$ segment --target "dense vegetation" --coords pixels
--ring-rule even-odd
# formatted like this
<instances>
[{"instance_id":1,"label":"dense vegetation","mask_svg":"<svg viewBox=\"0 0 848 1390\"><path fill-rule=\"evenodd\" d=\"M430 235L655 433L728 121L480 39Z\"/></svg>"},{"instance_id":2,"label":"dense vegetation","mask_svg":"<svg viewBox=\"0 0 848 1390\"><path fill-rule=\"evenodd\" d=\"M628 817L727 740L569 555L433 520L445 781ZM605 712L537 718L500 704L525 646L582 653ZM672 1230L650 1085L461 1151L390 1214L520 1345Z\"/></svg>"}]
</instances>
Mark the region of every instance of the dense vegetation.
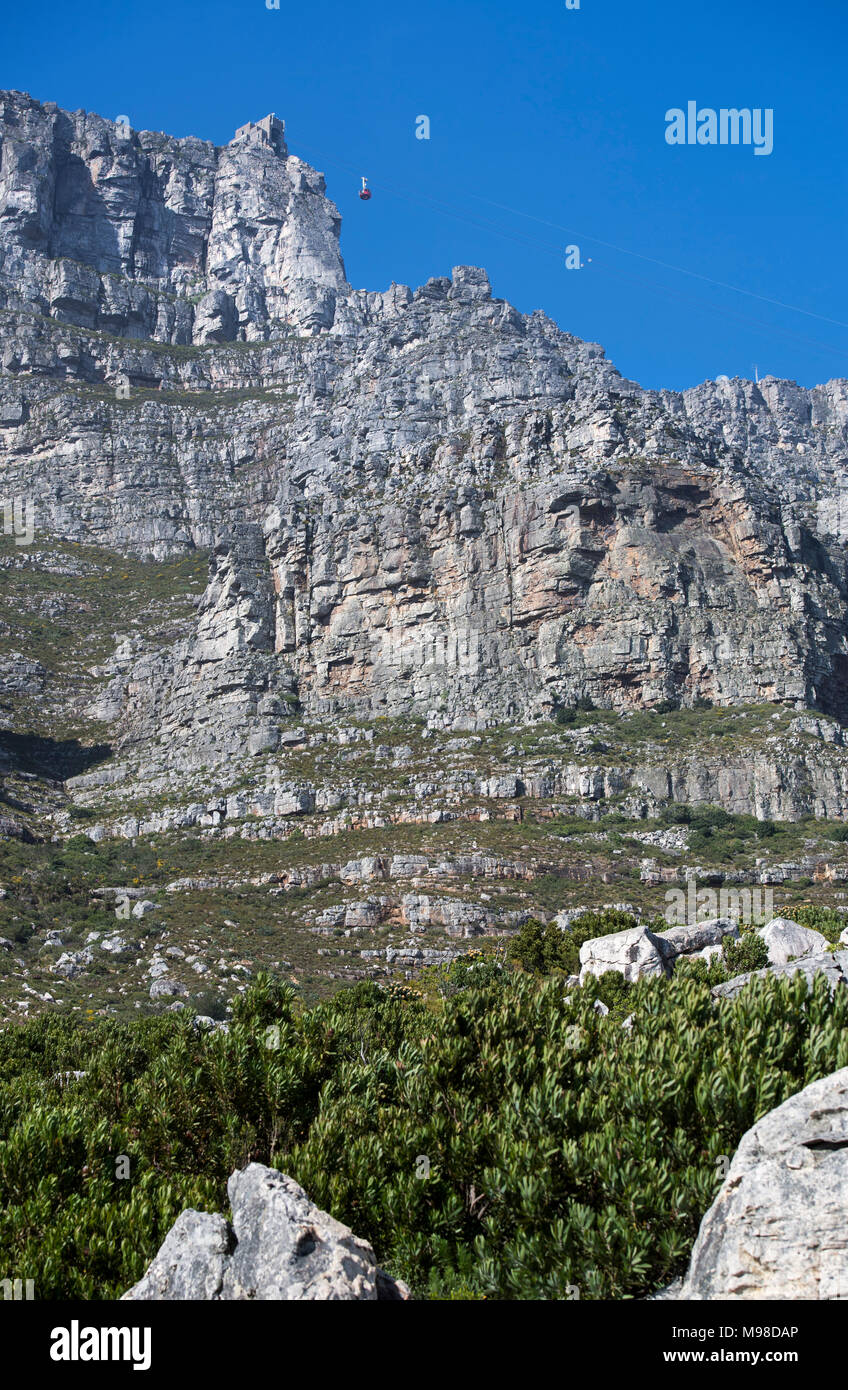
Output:
<instances>
[{"instance_id":1,"label":"dense vegetation","mask_svg":"<svg viewBox=\"0 0 848 1390\"><path fill-rule=\"evenodd\" d=\"M400 998L367 983L305 1010L290 987L262 975L236 1004L230 1032L200 1032L185 1011L153 1020L76 1022L50 1014L0 1034L0 1276L33 1278L37 1298L113 1297L138 1278L183 1206L226 1211L226 1177L250 1160L274 1163L297 1178L315 1201L371 1240L383 1264L425 1297L586 1298L639 1297L683 1270L701 1216L715 1195L722 1159L758 1117L810 1082L848 1063L848 996L830 997L823 978L809 989L804 979L756 981L735 1000L714 1001L704 979L647 980L626 989L616 975L568 992L559 972L543 979L480 959L441 975L431 995Z\"/></svg>"}]
</instances>

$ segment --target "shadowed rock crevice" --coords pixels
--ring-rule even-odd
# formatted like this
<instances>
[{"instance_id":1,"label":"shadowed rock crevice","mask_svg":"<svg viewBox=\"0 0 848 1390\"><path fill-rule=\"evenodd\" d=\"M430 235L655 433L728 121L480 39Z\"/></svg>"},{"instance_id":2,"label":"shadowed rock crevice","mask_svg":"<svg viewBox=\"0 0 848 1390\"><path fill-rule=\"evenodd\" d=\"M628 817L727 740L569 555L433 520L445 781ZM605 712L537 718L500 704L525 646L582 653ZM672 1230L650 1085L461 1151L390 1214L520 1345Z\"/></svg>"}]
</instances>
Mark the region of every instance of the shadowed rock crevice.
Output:
<instances>
[{"instance_id":1,"label":"shadowed rock crevice","mask_svg":"<svg viewBox=\"0 0 848 1390\"><path fill-rule=\"evenodd\" d=\"M0 759L10 767L59 783L70 777L82 775L109 759L113 753L112 747L105 743L88 746L80 743L77 739L56 740L27 734L20 734L5 729L0 735Z\"/></svg>"}]
</instances>

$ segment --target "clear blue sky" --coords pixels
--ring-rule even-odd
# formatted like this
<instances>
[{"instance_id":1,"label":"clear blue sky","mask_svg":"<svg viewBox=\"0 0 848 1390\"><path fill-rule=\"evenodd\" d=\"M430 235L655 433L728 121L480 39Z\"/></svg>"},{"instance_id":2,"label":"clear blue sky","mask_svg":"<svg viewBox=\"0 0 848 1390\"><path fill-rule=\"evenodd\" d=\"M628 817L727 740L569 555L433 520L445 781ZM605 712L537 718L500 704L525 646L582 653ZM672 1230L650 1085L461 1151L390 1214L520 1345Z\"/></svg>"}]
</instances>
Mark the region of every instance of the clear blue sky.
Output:
<instances>
[{"instance_id":1,"label":"clear blue sky","mask_svg":"<svg viewBox=\"0 0 848 1390\"><path fill-rule=\"evenodd\" d=\"M393 280L414 286L463 262L487 267L495 293L527 312L540 307L571 333L602 343L620 371L647 386L684 388L721 373L751 377L754 367L810 385L848 373L848 290L845 273L848 218L848 7L845 0L708 0L580 0L580 10L568 10L564 0L436 0L399 6L398 0L266 6L266 0L89 0L83 4L41 0L7 7L3 21L0 85L112 118L126 113L133 126L227 142L237 125L273 110L286 121L289 149L323 170L343 217L342 247L349 278L356 288L383 289ZM757 157L751 147L670 147L665 140L665 112L690 100L702 107L760 107L774 110L774 153ZM584 268L565 270L564 247L579 244ZM368 174L375 196L367 205L357 198L360 174ZM431 118L430 141L414 138L418 115Z\"/></svg>"}]
</instances>

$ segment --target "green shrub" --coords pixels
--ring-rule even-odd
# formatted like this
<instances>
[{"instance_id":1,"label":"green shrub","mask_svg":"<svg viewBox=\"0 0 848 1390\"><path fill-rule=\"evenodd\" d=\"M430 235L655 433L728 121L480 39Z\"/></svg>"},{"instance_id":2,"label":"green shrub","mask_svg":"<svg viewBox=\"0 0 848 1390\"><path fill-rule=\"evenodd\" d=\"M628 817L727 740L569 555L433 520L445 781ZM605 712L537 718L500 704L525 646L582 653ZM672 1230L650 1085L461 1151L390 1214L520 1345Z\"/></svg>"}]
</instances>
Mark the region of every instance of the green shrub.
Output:
<instances>
[{"instance_id":1,"label":"green shrub","mask_svg":"<svg viewBox=\"0 0 848 1390\"><path fill-rule=\"evenodd\" d=\"M203 1017L209 1017L217 1021L224 1021L227 1017L227 1001L225 996L211 990L203 990L193 997L193 1007L196 1014Z\"/></svg>"},{"instance_id":2,"label":"green shrub","mask_svg":"<svg viewBox=\"0 0 848 1390\"><path fill-rule=\"evenodd\" d=\"M713 955L708 962L704 959L678 960L675 966L675 977L696 979L712 987L735 977L765 968L768 964L768 950L765 943L752 928L741 927L738 940L729 935L723 938L721 953Z\"/></svg>"},{"instance_id":3,"label":"green shrub","mask_svg":"<svg viewBox=\"0 0 848 1390\"><path fill-rule=\"evenodd\" d=\"M726 935L722 942L722 958L728 973L728 977L745 973L764 968L768 965L768 947L755 930L742 928L738 940Z\"/></svg>"},{"instance_id":4,"label":"green shrub","mask_svg":"<svg viewBox=\"0 0 848 1390\"><path fill-rule=\"evenodd\" d=\"M518 962L524 970L537 975L545 975L557 970L569 975L578 973L580 968L579 955L580 948L587 940L632 928L637 925L637 918L617 908L583 912L564 931L553 922L544 925L536 919L530 919L519 931L510 944L510 958Z\"/></svg>"},{"instance_id":5,"label":"green shrub","mask_svg":"<svg viewBox=\"0 0 848 1390\"><path fill-rule=\"evenodd\" d=\"M630 1014L631 994L634 987L632 983L626 981L618 971L608 971L598 977L588 976L580 991L593 1001L599 1001L607 1007L614 1018L621 1022Z\"/></svg>"},{"instance_id":6,"label":"green shrub","mask_svg":"<svg viewBox=\"0 0 848 1390\"><path fill-rule=\"evenodd\" d=\"M447 999L468 988L478 988L488 985L500 983L504 974L503 967L500 962L476 950L471 950L448 965L435 967L431 974L440 998Z\"/></svg>"},{"instance_id":7,"label":"green shrub","mask_svg":"<svg viewBox=\"0 0 848 1390\"><path fill-rule=\"evenodd\" d=\"M848 1056L848 1039L841 1034L848 1006L842 995L832 1004L823 979L809 995L805 981L765 980L748 987L738 1000L713 1002L705 985L693 981L641 982L630 990L631 1029L595 1012L592 991L563 992L556 978L539 985L524 974L499 991L463 992L427 1037L378 1069L352 1064L327 1086L308 1138L293 1157L294 1172L313 1197L365 1235L417 1291L440 1297L458 1281L492 1298L564 1299L576 1284L582 1299L636 1297L668 1281L684 1267L701 1216L715 1194L716 1158L733 1152L742 1133L760 1115ZM430 1159L430 1177L417 1181L414 1162L420 1154Z\"/></svg>"},{"instance_id":8,"label":"green shrub","mask_svg":"<svg viewBox=\"0 0 848 1390\"><path fill-rule=\"evenodd\" d=\"M469 983L430 1011L419 999L396 1000L373 984L361 984L307 1010L290 987L260 975L234 1004L230 1032L201 1033L185 1013L129 1023L76 1023L53 1014L0 1031L0 1263L7 1277L33 1278L37 1298L113 1298L138 1279L183 1207L227 1211L227 1175L250 1161L269 1162L297 1178L315 1201L373 1243L382 1264L424 1297L558 1299L577 1286L583 1299L641 1297L683 1270L701 1217L715 1195L716 1158L731 1153L750 1124L806 1084L848 1064L848 999L842 990L831 997L825 980L767 978L750 983L735 999L714 1001L705 981L685 977L626 984L615 974L566 992L561 978L502 971L481 989ZM129 1158L129 1178L119 1177L120 1155ZM63 1084L60 1074L77 1070L85 1077ZM420 1156L429 1158L429 1176L421 1177Z\"/></svg>"},{"instance_id":9,"label":"green shrub","mask_svg":"<svg viewBox=\"0 0 848 1390\"><path fill-rule=\"evenodd\" d=\"M714 859L732 856L745 848L748 842L754 839L769 838L782 832L782 828L770 820L761 820L751 815L737 815L726 812L723 808L708 806L692 806L672 804L663 808L658 817L664 824L681 824L690 826L689 849L699 853L705 853Z\"/></svg>"},{"instance_id":10,"label":"green shrub","mask_svg":"<svg viewBox=\"0 0 848 1390\"><path fill-rule=\"evenodd\" d=\"M532 917L521 928L510 944L508 956L528 972L541 975L559 967L560 953L560 930L553 921L546 925Z\"/></svg>"}]
</instances>

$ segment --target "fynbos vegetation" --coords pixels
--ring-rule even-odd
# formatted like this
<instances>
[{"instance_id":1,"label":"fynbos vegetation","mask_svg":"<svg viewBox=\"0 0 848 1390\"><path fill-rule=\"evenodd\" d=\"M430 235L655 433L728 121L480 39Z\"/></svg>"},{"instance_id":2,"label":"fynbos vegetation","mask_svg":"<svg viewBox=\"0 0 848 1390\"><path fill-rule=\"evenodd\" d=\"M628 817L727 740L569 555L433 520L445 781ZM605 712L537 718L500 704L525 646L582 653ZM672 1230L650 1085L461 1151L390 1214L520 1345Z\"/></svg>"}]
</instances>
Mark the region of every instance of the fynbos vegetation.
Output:
<instances>
[{"instance_id":1,"label":"fynbos vegetation","mask_svg":"<svg viewBox=\"0 0 848 1390\"><path fill-rule=\"evenodd\" d=\"M524 972L488 971L481 986L467 967L442 1002L400 1001L364 984L310 1010L298 1009L291 988L263 976L238 1003L230 1031L203 1032L184 1014L132 1024L73 1024L50 1015L0 1037L0 1258L35 1281L38 1298L116 1297L140 1276L182 1208L225 1209L228 1173L254 1160L294 1175L317 1202L371 1241L383 1265L425 1298L573 1298L639 1297L683 1271L701 1217L716 1195L718 1164L755 1120L811 1081L848 1064L848 990L831 999L825 982L761 980L733 1000L716 1002L701 980L643 981L625 991L628 1020L596 1007L606 993L613 1005L623 986L618 976L566 993L559 973L542 982Z\"/></svg>"}]
</instances>

